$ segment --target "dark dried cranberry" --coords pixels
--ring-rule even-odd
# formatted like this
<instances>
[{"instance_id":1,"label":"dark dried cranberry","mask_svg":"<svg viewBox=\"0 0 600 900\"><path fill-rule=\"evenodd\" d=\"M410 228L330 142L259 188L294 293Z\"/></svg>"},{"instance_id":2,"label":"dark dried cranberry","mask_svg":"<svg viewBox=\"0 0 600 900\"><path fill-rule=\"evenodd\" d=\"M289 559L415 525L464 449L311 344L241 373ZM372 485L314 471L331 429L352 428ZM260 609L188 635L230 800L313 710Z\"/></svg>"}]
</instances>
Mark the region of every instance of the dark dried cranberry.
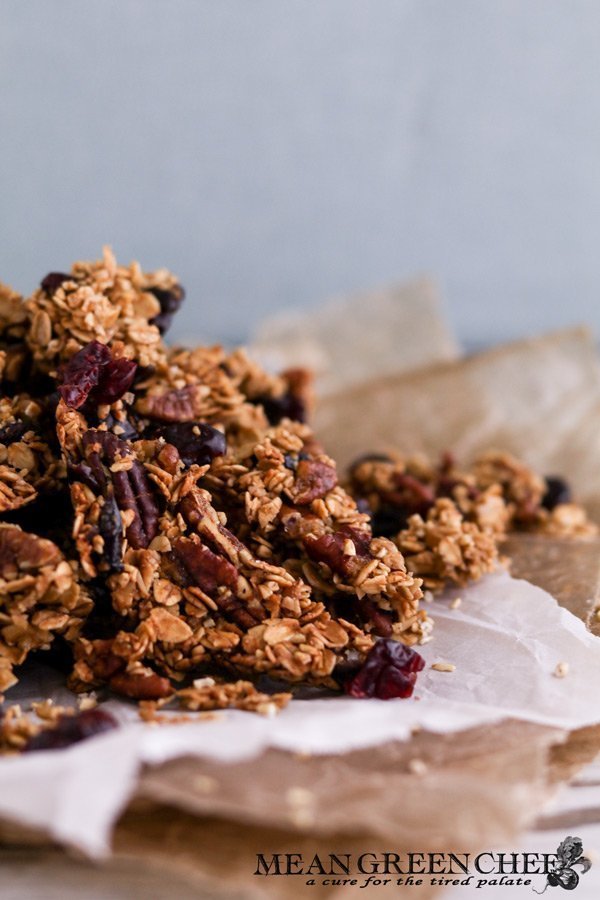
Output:
<instances>
[{"instance_id":1,"label":"dark dried cranberry","mask_svg":"<svg viewBox=\"0 0 600 900\"><path fill-rule=\"evenodd\" d=\"M297 456L290 454L286 454L284 457L284 467L291 471L295 471L298 465L299 459Z\"/></svg>"},{"instance_id":2,"label":"dark dried cranberry","mask_svg":"<svg viewBox=\"0 0 600 900\"><path fill-rule=\"evenodd\" d=\"M122 552L122 522L120 512L114 495L111 490L105 498L99 518L98 526L99 532L104 540L104 547L103 558L112 572L119 572L123 571Z\"/></svg>"},{"instance_id":3,"label":"dark dried cranberry","mask_svg":"<svg viewBox=\"0 0 600 900\"><path fill-rule=\"evenodd\" d=\"M191 422L181 422L162 425L152 425L146 432L146 436L154 437L163 437L166 442L176 447L184 464L190 466L194 464L201 465L209 465L214 458L224 455L227 451L226 436L220 431L206 423L198 424Z\"/></svg>"},{"instance_id":4,"label":"dark dried cranberry","mask_svg":"<svg viewBox=\"0 0 600 900\"><path fill-rule=\"evenodd\" d=\"M123 358L114 359L109 347L97 341L92 341L75 354L63 368L60 374L62 381L59 391L66 404L72 408L78 409L89 399L97 404L107 404L115 402L132 386L137 366L135 362Z\"/></svg>"},{"instance_id":5,"label":"dark dried cranberry","mask_svg":"<svg viewBox=\"0 0 600 900\"><path fill-rule=\"evenodd\" d=\"M181 285L175 285L172 289L168 290L155 287L149 288L149 293L153 294L159 302L161 311L157 316L150 320L150 323L155 325L159 328L160 333L164 335L171 325L173 317L180 307L185 295L185 291Z\"/></svg>"},{"instance_id":6,"label":"dark dried cranberry","mask_svg":"<svg viewBox=\"0 0 600 900\"><path fill-rule=\"evenodd\" d=\"M93 608L85 620L82 630L82 636L89 639L98 639L111 642L123 625L122 618L114 609L112 603L112 597L105 578L97 577L86 582L86 589L93 602Z\"/></svg>"},{"instance_id":7,"label":"dark dried cranberry","mask_svg":"<svg viewBox=\"0 0 600 900\"><path fill-rule=\"evenodd\" d=\"M40 283L41 288L49 295L53 294L60 286L64 282L72 279L72 275L59 272L50 272Z\"/></svg>"},{"instance_id":8,"label":"dark dried cranberry","mask_svg":"<svg viewBox=\"0 0 600 900\"><path fill-rule=\"evenodd\" d=\"M98 424L102 424L109 431L116 433L122 440L129 441L135 441L139 439L140 435L135 423L135 414L129 409L126 418L116 418L111 411L103 418L98 420ZM91 425L94 418L94 414L88 415L88 420Z\"/></svg>"},{"instance_id":9,"label":"dark dried cranberry","mask_svg":"<svg viewBox=\"0 0 600 900\"><path fill-rule=\"evenodd\" d=\"M402 644L392 640L380 639L370 651L364 664L360 669L344 686L346 693L355 698L366 698L375 697L380 699L407 698L412 695L418 672L424 668L425 662L417 652Z\"/></svg>"},{"instance_id":10,"label":"dark dried cranberry","mask_svg":"<svg viewBox=\"0 0 600 900\"><path fill-rule=\"evenodd\" d=\"M546 486L546 491L543 497L542 502L543 507L550 511L554 509L557 505L571 502L572 496L569 484L562 478L558 476L548 476L545 478Z\"/></svg>"},{"instance_id":11,"label":"dark dried cranberry","mask_svg":"<svg viewBox=\"0 0 600 900\"><path fill-rule=\"evenodd\" d=\"M350 475L352 475L355 470L365 462L385 462L389 463L393 462L392 458L386 454L371 453L362 455L354 460L349 468Z\"/></svg>"},{"instance_id":12,"label":"dark dried cranberry","mask_svg":"<svg viewBox=\"0 0 600 900\"><path fill-rule=\"evenodd\" d=\"M277 425L282 419L287 418L293 421L306 422L306 408L305 404L301 398L288 392L279 397L275 398L265 396L256 398L253 402L262 405L266 416L271 425Z\"/></svg>"},{"instance_id":13,"label":"dark dried cranberry","mask_svg":"<svg viewBox=\"0 0 600 900\"><path fill-rule=\"evenodd\" d=\"M31 427L26 421L23 420L10 423L0 429L0 443L7 446L21 439L23 436Z\"/></svg>"},{"instance_id":14,"label":"dark dried cranberry","mask_svg":"<svg viewBox=\"0 0 600 900\"><path fill-rule=\"evenodd\" d=\"M118 723L109 712L96 708L87 710L73 716L65 715L60 717L55 728L43 730L28 740L23 752L30 752L39 750L62 749L94 736L114 729L118 727Z\"/></svg>"},{"instance_id":15,"label":"dark dried cranberry","mask_svg":"<svg viewBox=\"0 0 600 900\"><path fill-rule=\"evenodd\" d=\"M105 482L104 478L101 484L98 481L95 474L90 466L86 462L74 463L68 462L67 467L67 476L70 482L81 482L87 486L95 493L101 493Z\"/></svg>"},{"instance_id":16,"label":"dark dried cranberry","mask_svg":"<svg viewBox=\"0 0 600 900\"><path fill-rule=\"evenodd\" d=\"M372 525L373 535L379 537L393 537L401 530L406 527L409 517L413 514L414 510L404 506L394 506L386 504L382 504L372 516Z\"/></svg>"}]
</instances>

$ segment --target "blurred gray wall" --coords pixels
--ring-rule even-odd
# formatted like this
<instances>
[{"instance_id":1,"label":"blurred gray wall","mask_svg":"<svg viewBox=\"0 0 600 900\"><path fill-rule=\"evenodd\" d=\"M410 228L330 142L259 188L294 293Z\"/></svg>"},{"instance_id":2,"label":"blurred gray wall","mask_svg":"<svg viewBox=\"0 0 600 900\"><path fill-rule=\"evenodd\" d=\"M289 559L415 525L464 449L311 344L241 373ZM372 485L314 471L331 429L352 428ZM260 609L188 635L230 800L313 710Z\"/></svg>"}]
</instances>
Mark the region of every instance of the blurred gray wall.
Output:
<instances>
[{"instance_id":1,"label":"blurred gray wall","mask_svg":"<svg viewBox=\"0 0 600 900\"><path fill-rule=\"evenodd\" d=\"M190 296L174 336L242 339L257 318L276 309L318 303L324 296L361 289L427 270L439 276L451 319L463 340L482 343L578 320L600 321L600 2L591 0L203 0L0 0L0 277L26 292L50 269L63 268L74 258L96 258L103 242L110 242L121 259L139 258L147 268L165 264L180 274Z\"/></svg>"}]
</instances>

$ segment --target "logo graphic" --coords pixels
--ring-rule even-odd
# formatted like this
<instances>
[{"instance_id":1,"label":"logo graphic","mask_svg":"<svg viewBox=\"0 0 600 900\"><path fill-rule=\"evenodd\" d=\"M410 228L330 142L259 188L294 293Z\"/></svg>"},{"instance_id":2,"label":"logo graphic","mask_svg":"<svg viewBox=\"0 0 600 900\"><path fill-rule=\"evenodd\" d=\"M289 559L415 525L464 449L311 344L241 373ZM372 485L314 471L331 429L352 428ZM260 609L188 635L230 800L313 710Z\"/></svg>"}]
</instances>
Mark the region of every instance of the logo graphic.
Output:
<instances>
[{"instance_id":1,"label":"logo graphic","mask_svg":"<svg viewBox=\"0 0 600 900\"><path fill-rule=\"evenodd\" d=\"M592 864L590 860L583 855L583 844L579 837L567 836L561 843L557 849L557 858L551 870L547 875L547 883L542 891L537 891L533 888L536 893L541 894L545 892L549 886L555 887L560 886L567 890L573 890L579 885L580 875L575 871L575 867L581 867L581 875L589 870Z\"/></svg>"}]
</instances>

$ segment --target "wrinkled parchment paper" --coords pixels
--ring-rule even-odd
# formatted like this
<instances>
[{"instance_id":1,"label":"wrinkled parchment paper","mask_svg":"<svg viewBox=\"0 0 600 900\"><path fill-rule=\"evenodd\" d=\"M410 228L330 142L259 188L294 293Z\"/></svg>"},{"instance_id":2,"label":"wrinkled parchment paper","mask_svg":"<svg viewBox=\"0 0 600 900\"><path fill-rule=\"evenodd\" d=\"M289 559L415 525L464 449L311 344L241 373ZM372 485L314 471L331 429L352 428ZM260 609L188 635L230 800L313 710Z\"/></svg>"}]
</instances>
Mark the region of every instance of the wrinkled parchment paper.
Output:
<instances>
[{"instance_id":1,"label":"wrinkled parchment paper","mask_svg":"<svg viewBox=\"0 0 600 900\"><path fill-rule=\"evenodd\" d=\"M423 452L436 456L444 450L453 450L459 461L468 462L476 453L493 447L515 453L544 474L565 474L578 494L594 511L600 504L600 362L593 337L584 329L573 329L499 347L459 361L434 366L424 371L367 381L357 387L323 399L317 406L315 426L319 437L342 469L359 455L369 451Z\"/></svg>"},{"instance_id":2,"label":"wrinkled parchment paper","mask_svg":"<svg viewBox=\"0 0 600 900\"><path fill-rule=\"evenodd\" d=\"M352 296L335 298L309 311L286 312L270 318L259 326L249 347L250 354L268 368L276 371L295 366L311 368L315 372L317 393L321 396L359 384L368 379L424 367L436 362L456 359L459 355L458 346L440 313L440 299L436 283L426 277L410 282Z\"/></svg>"},{"instance_id":3,"label":"wrinkled parchment paper","mask_svg":"<svg viewBox=\"0 0 600 900\"><path fill-rule=\"evenodd\" d=\"M295 701L277 717L267 718L236 711L223 712L217 719L170 726L149 726L139 722L135 708L113 700L107 705L123 723L121 729L60 752L44 752L2 760L0 767L0 817L40 829L57 839L95 856L107 852L112 824L134 791L141 764L159 764L178 757L195 755L233 764L259 755L269 748L312 754L337 754L410 738L415 728L442 734L494 723L509 718L569 731L600 721L596 700L600 671L600 639L590 634L581 621L559 606L549 594L534 586L500 572L461 592L462 604L457 610L448 606L456 591L431 605L436 624L436 640L420 649L428 665L420 676L414 697L404 701L358 701L347 698ZM14 690L24 698L39 691L39 685L23 683ZM439 672L430 668L438 660L456 664L455 672ZM568 662L570 669L566 678L558 678L553 674L558 662Z\"/></svg>"}]
</instances>

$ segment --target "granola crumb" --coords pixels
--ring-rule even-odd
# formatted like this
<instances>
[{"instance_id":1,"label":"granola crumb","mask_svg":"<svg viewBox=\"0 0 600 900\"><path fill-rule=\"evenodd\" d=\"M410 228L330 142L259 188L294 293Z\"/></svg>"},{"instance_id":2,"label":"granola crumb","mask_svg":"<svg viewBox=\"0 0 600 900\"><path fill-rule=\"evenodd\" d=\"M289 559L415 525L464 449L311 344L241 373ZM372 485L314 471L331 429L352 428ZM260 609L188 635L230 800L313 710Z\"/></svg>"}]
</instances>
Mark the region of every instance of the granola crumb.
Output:
<instances>
[{"instance_id":1,"label":"granola crumb","mask_svg":"<svg viewBox=\"0 0 600 900\"><path fill-rule=\"evenodd\" d=\"M298 830L307 831L315 824L316 818L315 814L308 807L294 807L289 814L289 820Z\"/></svg>"},{"instance_id":2,"label":"granola crumb","mask_svg":"<svg viewBox=\"0 0 600 900\"><path fill-rule=\"evenodd\" d=\"M78 701L79 710L83 711L95 708L98 704L98 700L96 694L93 692L89 694L83 694L79 696Z\"/></svg>"},{"instance_id":3,"label":"granola crumb","mask_svg":"<svg viewBox=\"0 0 600 900\"><path fill-rule=\"evenodd\" d=\"M307 789L299 786L292 786L286 790L285 797L287 803L292 806L309 806L314 804L315 797L313 793Z\"/></svg>"},{"instance_id":4,"label":"granola crumb","mask_svg":"<svg viewBox=\"0 0 600 900\"><path fill-rule=\"evenodd\" d=\"M554 677L559 678L563 678L567 676L570 668L569 663L565 661L560 661L556 666L553 672Z\"/></svg>"},{"instance_id":5,"label":"granola crumb","mask_svg":"<svg viewBox=\"0 0 600 900\"><path fill-rule=\"evenodd\" d=\"M440 661L441 662L436 662L431 665L431 668L436 671L443 672L454 672L456 668L456 665L450 662Z\"/></svg>"},{"instance_id":6,"label":"granola crumb","mask_svg":"<svg viewBox=\"0 0 600 900\"><path fill-rule=\"evenodd\" d=\"M461 597L457 597L452 600L450 604L450 608L454 610L459 608L462 604L462 599Z\"/></svg>"},{"instance_id":7,"label":"granola crumb","mask_svg":"<svg viewBox=\"0 0 600 900\"><path fill-rule=\"evenodd\" d=\"M217 790L219 785L217 780L209 776L203 774L194 777L192 783L194 788L199 792L205 794L213 793Z\"/></svg>"},{"instance_id":8,"label":"granola crumb","mask_svg":"<svg viewBox=\"0 0 600 900\"><path fill-rule=\"evenodd\" d=\"M419 776L424 776L427 772L429 767L425 761L419 758L414 758L409 761L408 766L409 771L413 774Z\"/></svg>"}]
</instances>

